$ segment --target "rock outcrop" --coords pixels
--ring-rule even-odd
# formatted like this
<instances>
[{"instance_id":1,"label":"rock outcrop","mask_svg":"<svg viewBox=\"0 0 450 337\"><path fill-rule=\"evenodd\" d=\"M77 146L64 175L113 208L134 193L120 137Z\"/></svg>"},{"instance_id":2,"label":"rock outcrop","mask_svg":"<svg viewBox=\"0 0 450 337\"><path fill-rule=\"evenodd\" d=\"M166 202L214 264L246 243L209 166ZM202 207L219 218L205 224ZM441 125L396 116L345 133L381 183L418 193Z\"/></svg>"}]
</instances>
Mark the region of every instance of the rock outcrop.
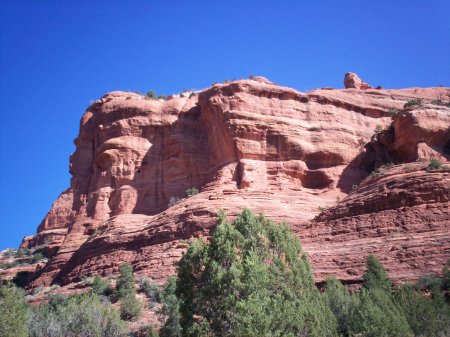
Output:
<instances>
[{"instance_id":1,"label":"rock outcrop","mask_svg":"<svg viewBox=\"0 0 450 337\"><path fill-rule=\"evenodd\" d=\"M372 86L365 82L360 79L356 74L352 72L349 72L345 74L344 81L344 87L347 89L351 88L354 89L366 90L367 89L372 89Z\"/></svg>"},{"instance_id":2,"label":"rock outcrop","mask_svg":"<svg viewBox=\"0 0 450 337\"><path fill-rule=\"evenodd\" d=\"M303 241L309 252L312 264L316 266L316 278L321 281L330 273L349 283L356 283L361 281L361 273L364 269L365 258L370 254L378 256L394 282L413 280L422 275L439 273L450 255L450 166L439 170L428 170L428 162L418 162L397 165L380 169L366 179L351 193L343 200L333 207L324 211L309 226L309 230L302 230Z\"/></svg>"},{"instance_id":3,"label":"rock outcrop","mask_svg":"<svg viewBox=\"0 0 450 337\"><path fill-rule=\"evenodd\" d=\"M25 239L21 246L26 247L47 243L52 258L37 274L31 286L54 284L68 285L86 275L115 273L122 262L132 263L137 274L163 281L174 272L176 263L187 247L184 240L208 235L215 225L217 211L222 208L231 218L247 206L276 221L286 221L300 238L311 259L318 283L331 273L350 282L360 282L364 268L363 262L368 253L378 254L396 281L413 280L428 272L438 272L446 258L450 257L449 169L430 171L424 168L428 163L415 160L438 158L446 165L450 155L449 107L428 104L438 95L450 95L450 88L375 90L353 77L353 90L321 89L305 93L276 85L261 77L215 85L202 91L172 96L167 100L151 99L129 92L110 92L90 106L82 117L75 152L70 158L71 186L56 201L33 237ZM367 178L373 169L390 161L399 165L383 170L380 177ZM404 103L414 98L423 99L423 105L412 110L402 111ZM185 191L195 186L200 192L188 198ZM330 207L316 217L323 207Z\"/></svg>"}]
</instances>

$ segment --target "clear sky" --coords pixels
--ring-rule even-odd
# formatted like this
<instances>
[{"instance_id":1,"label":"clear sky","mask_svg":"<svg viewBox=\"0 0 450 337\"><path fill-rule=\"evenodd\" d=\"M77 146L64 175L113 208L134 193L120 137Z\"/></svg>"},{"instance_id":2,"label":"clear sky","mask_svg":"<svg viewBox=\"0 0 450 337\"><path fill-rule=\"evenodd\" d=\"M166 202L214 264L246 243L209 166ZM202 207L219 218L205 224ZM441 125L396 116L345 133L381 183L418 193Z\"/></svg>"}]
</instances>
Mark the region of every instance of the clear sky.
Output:
<instances>
[{"instance_id":1,"label":"clear sky","mask_svg":"<svg viewBox=\"0 0 450 337\"><path fill-rule=\"evenodd\" d=\"M73 139L77 136L79 120L89 102L112 90L138 90L144 92L153 89L164 95L187 89L207 87L216 81L246 77L251 74L265 76L274 82L304 91L320 87L341 87L345 72L354 71L371 84L387 88L450 85L450 1L419 0L337 1L126 1L0 0L0 249L19 246L23 235L33 234L58 194L69 186L68 159L74 150Z\"/></svg>"}]
</instances>

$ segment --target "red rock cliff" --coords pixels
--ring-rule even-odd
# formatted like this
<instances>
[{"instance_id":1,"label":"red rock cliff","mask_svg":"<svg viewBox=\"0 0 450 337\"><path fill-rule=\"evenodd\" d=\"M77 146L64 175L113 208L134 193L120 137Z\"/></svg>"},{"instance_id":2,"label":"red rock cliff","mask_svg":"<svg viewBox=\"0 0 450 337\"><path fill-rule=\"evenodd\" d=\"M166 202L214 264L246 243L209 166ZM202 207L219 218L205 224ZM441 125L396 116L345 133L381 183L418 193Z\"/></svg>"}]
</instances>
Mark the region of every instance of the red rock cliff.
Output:
<instances>
[{"instance_id":1,"label":"red rock cliff","mask_svg":"<svg viewBox=\"0 0 450 337\"><path fill-rule=\"evenodd\" d=\"M450 256L449 169L427 170L428 158L437 158L446 164L450 154L450 108L431 104L431 100L450 95L450 88L417 88L394 90L376 90L369 87L342 89L320 89L305 93L276 85L262 78L213 85L202 91L175 95L166 100L154 100L129 92L111 92L90 106L82 117L75 152L70 158L71 186L57 200L39 227L36 236L26 238L22 246L32 246L47 242L53 257L38 274L33 285L73 283L83 275L116 273L119 263L133 263L136 273L162 280L175 271L175 264L187 246L181 240L208 234L215 224L215 215L220 208L232 217L246 207L263 212L274 221L286 221L300 238L311 259L318 282L331 273L347 281L360 281L364 260L369 253L377 253L395 281L414 279L427 272L438 272ZM378 177L368 177L372 170L386 162L399 164L381 171ZM414 98L423 99L422 105L402 112L403 104ZM191 187L197 187L201 193L187 199L185 191ZM329 207L313 221L322 207ZM351 186L360 184L353 192Z\"/></svg>"}]
</instances>

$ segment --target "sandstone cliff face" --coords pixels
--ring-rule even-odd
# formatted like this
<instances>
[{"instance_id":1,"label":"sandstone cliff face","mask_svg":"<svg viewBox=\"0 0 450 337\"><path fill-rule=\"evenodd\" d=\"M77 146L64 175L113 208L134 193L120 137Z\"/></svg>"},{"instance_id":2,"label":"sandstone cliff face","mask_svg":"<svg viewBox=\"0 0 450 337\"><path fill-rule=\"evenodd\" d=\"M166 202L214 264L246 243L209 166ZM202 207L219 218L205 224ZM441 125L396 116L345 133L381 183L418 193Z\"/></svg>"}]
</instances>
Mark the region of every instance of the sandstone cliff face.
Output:
<instances>
[{"instance_id":1,"label":"sandstone cliff face","mask_svg":"<svg viewBox=\"0 0 450 337\"><path fill-rule=\"evenodd\" d=\"M450 167L439 170L427 170L428 162L418 162L409 164L402 164L379 170L378 176L368 177L351 193L341 202L320 214L309 226L308 230L303 230L304 244L309 250L311 261L316 267L316 279L323 280L330 272L344 281L352 283L361 281L361 273L364 269L365 257L370 254L376 254L385 266L392 280L396 282L415 279L419 276L439 272L449 257L450 253Z\"/></svg>"},{"instance_id":2,"label":"sandstone cliff face","mask_svg":"<svg viewBox=\"0 0 450 337\"><path fill-rule=\"evenodd\" d=\"M305 250L309 253L318 282L331 273L351 282L361 280L364 259L370 253L379 254L395 280L415 279L425 272L438 272L450 254L449 170L428 171L424 168L428 163L415 160L433 158L447 161L450 155L449 108L428 104L438 94L444 97L450 93L449 88L378 90L368 88L334 89L320 89L305 93L276 85L263 78L249 79L214 85L202 91L172 96L167 100L151 100L130 92L111 92L90 106L82 117L75 152L70 158L71 187L59 197L39 227L37 236L24 238L23 247L48 243L52 257L45 267L39 271L32 285L45 285L56 282L62 285L77 281L83 275L115 273L122 262L133 263L136 273L162 281L171 273L186 247L182 240L208 235L215 224L215 213L223 208L231 218L246 206L276 221L286 221L302 239ZM401 110L404 104L413 98L422 98L423 106L391 116L393 109ZM381 177L367 178L373 169L388 161L402 164L386 170ZM192 186L198 188L201 193L187 199L185 191ZM314 220L319 207L331 207ZM352 192L352 186L361 183L357 190Z\"/></svg>"}]
</instances>

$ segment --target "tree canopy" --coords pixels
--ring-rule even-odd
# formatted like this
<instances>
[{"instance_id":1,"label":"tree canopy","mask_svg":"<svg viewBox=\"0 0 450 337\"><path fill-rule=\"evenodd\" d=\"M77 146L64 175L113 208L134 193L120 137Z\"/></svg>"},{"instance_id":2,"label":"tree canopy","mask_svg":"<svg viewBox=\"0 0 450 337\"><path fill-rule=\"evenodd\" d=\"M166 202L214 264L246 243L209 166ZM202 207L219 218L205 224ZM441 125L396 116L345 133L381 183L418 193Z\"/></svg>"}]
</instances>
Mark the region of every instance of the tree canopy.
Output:
<instances>
[{"instance_id":1,"label":"tree canopy","mask_svg":"<svg viewBox=\"0 0 450 337\"><path fill-rule=\"evenodd\" d=\"M228 222L223 212L219 214L219 222L208 244L203 238L192 242L179 264L177 287L176 291L180 301L181 323L184 335L194 336L337 336L335 317L326 305L315 287L311 268L306 255L302 250L299 242L285 224L278 225L261 215L255 215L246 208L232 223Z\"/></svg>"},{"instance_id":2,"label":"tree canopy","mask_svg":"<svg viewBox=\"0 0 450 337\"><path fill-rule=\"evenodd\" d=\"M391 291L391 282L386 272L376 256L372 255L369 255L366 261L366 271L363 277L363 286L367 289L380 288L387 291Z\"/></svg>"},{"instance_id":3,"label":"tree canopy","mask_svg":"<svg viewBox=\"0 0 450 337\"><path fill-rule=\"evenodd\" d=\"M26 320L28 310L22 291L12 286L4 286L0 284L0 336L5 337L17 337L28 336L28 330Z\"/></svg>"}]
</instances>

